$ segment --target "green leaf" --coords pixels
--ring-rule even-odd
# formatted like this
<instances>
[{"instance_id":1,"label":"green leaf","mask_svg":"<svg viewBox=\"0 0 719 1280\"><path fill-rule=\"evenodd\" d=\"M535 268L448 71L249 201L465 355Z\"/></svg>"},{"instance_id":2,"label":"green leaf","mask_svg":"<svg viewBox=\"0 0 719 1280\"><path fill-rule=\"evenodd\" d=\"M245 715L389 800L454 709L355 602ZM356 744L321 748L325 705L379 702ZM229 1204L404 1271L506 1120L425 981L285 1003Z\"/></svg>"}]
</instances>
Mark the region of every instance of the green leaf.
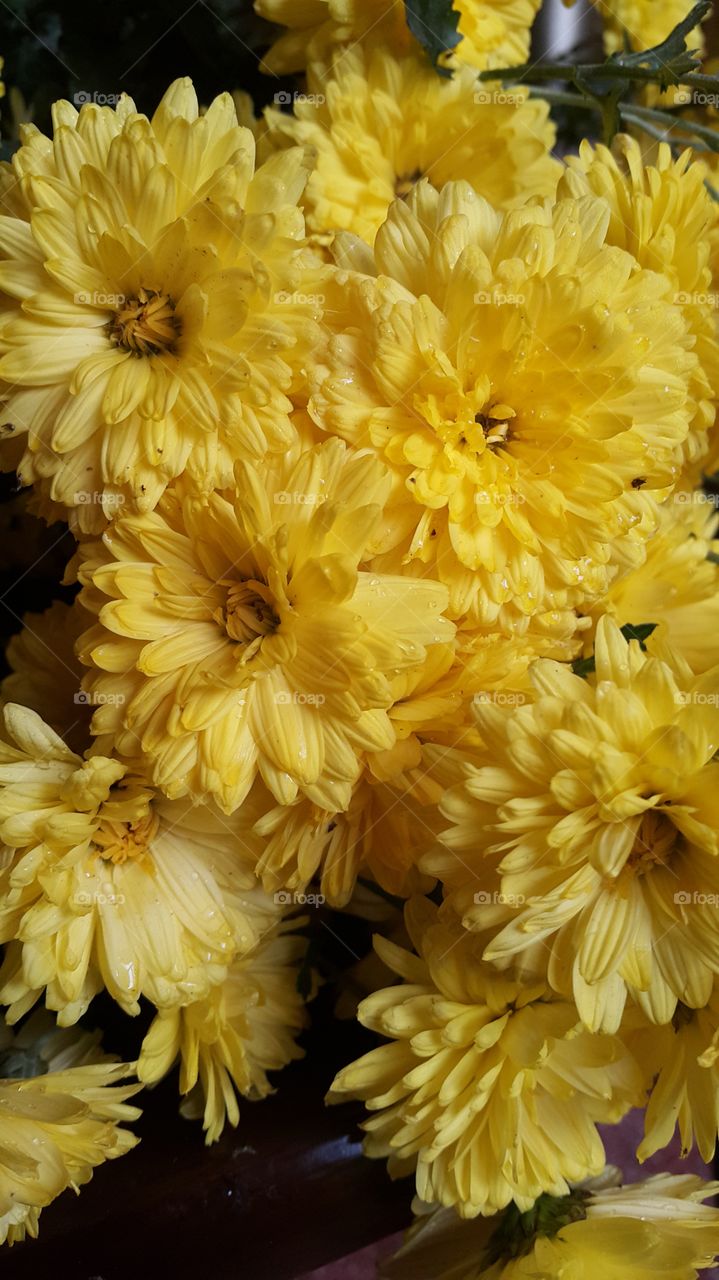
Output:
<instances>
[{"instance_id":1,"label":"green leaf","mask_svg":"<svg viewBox=\"0 0 719 1280\"><path fill-rule=\"evenodd\" d=\"M440 75L449 76L450 72L438 62L439 58L458 44L461 38L457 29L460 14L452 8L452 0L405 0L406 21L411 32L419 43L426 51Z\"/></svg>"},{"instance_id":2,"label":"green leaf","mask_svg":"<svg viewBox=\"0 0 719 1280\"><path fill-rule=\"evenodd\" d=\"M594 673L596 668L594 655L584 658L578 658L572 661L571 668L574 674L585 678L590 674Z\"/></svg>"},{"instance_id":3,"label":"green leaf","mask_svg":"<svg viewBox=\"0 0 719 1280\"><path fill-rule=\"evenodd\" d=\"M703 20L711 10L713 0L698 0L683 20L679 22L662 42L648 50L631 53L619 53L611 56L610 61L616 61L628 66L639 65L657 70L660 74L659 78L663 79L662 73L669 70L668 83L677 83L676 75L696 70L700 65L700 59L696 50L686 50L686 39Z\"/></svg>"},{"instance_id":4,"label":"green leaf","mask_svg":"<svg viewBox=\"0 0 719 1280\"><path fill-rule=\"evenodd\" d=\"M645 652L646 648L644 641L655 631L657 623L646 623L644 624L626 624L621 627L622 634L627 641L635 639L639 641L641 649Z\"/></svg>"},{"instance_id":5,"label":"green leaf","mask_svg":"<svg viewBox=\"0 0 719 1280\"><path fill-rule=\"evenodd\" d=\"M656 630L657 623L645 623L643 624L625 624L620 629L622 634L627 641L635 640L639 642L642 651L646 650L645 640ZM596 671L595 656L591 656L575 659L571 664L572 673L584 678Z\"/></svg>"}]
</instances>

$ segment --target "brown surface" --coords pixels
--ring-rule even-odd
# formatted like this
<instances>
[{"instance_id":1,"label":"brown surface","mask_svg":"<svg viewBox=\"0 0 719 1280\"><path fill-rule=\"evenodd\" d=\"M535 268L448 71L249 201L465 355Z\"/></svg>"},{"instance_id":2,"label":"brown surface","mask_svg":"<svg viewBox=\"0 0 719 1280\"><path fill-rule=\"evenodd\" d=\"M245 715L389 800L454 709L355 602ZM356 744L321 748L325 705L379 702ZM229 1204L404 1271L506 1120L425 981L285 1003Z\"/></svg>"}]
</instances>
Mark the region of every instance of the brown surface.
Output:
<instances>
[{"instance_id":1,"label":"brown surface","mask_svg":"<svg viewBox=\"0 0 719 1280\"><path fill-rule=\"evenodd\" d=\"M182 1120L177 1114L176 1077L137 1099L146 1111L136 1130L143 1136L139 1147L116 1162L101 1167L78 1197L68 1191L42 1214L39 1239L2 1250L2 1280L148 1280L160 1276L188 1280L289 1280L380 1239L408 1223L411 1184L391 1184L383 1164L362 1157L357 1126L362 1108L351 1106L325 1107L322 1099L337 1066L370 1045L352 1027L339 1025L328 1035L312 1033L315 1053L278 1076L279 1093L264 1102L243 1104L239 1129L226 1131L218 1145L205 1149L200 1125Z\"/></svg>"}]
</instances>

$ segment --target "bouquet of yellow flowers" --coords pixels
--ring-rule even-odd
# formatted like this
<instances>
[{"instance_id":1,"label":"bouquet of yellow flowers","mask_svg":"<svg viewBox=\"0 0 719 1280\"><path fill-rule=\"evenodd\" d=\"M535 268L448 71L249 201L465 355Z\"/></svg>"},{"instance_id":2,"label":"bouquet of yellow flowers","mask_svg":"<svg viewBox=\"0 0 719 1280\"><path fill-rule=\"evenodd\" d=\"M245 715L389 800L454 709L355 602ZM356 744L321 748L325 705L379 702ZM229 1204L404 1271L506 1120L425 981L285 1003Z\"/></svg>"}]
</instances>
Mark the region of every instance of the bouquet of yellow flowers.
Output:
<instances>
[{"instance_id":1,"label":"bouquet of yellow flowers","mask_svg":"<svg viewBox=\"0 0 719 1280\"><path fill-rule=\"evenodd\" d=\"M719 545L712 477L719 466L719 80L702 61L708 0L595 0L606 50L595 62L530 59L530 34L541 0L258 0L257 11L283 28L263 59L266 71L303 77L258 118L240 92L200 105L191 81L179 78L148 117L124 94L113 104L56 102L51 136L23 123L18 148L0 170L0 463L18 477L26 516L69 527L68 593L11 638L0 696L0 1003L0 1242L37 1234L41 1208L134 1145L132 1096L178 1067L183 1114L202 1119L208 1144L241 1119L238 1100L265 1097L272 1074L293 1059L323 967L309 947L316 910L377 918L376 957L358 966L358 1020L382 1041L329 1082L328 1102L365 1101L366 1153L414 1180L416 1221L385 1274L401 1280L689 1279L719 1254L718 1184L675 1172L620 1186L597 1129L644 1107L643 1161L675 1137L711 1162L719 1121ZM134 1062L117 1063L82 1021L102 991L129 1017L153 1009Z\"/></svg>"}]
</instances>

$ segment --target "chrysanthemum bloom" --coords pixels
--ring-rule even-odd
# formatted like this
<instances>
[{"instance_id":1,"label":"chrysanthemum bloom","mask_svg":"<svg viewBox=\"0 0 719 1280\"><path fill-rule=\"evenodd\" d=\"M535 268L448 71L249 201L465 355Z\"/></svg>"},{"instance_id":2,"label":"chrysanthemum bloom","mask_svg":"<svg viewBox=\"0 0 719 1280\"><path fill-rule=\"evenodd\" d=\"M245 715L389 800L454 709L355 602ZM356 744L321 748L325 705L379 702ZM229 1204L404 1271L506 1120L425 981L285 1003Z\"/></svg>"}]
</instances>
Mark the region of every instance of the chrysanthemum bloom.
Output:
<instances>
[{"instance_id":1,"label":"chrysanthemum bloom","mask_svg":"<svg viewBox=\"0 0 719 1280\"><path fill-rule=\"evenodd\" d=\"M283 73L300 70L328 57L337 45L374 42L389 48L395 54L417 50L417 45L407 25L404 3L400 0L308 0L300 6L292 0L255 0L255 10L269 20L289 28L263 57L262 68L273 73ZM459 15L457 30L460 38L452 53L452 59L481 70L492 67L516 66L524 62L529 52L531 27L542 0L457 0L452 6Z\"/></svg>"},{"instance_id":2,"label":"chrysanthemum bloom","mask_svg":"<svg viewBox=\"0 0 719 1280\"><path fill-rule=\"evenodd\" d=\"M521 1209L529 1209L540 1193L567 1194L568 1183L601 1171L605 1156L594 1122L604 1119L616 1121L640 1096L640 1077L635 1065L617 1036L593 1036L581 1028L573 1004L553 997L541 983L531 986L502 976L481 960L481 943L455 920L438 921L436 908L425 899L414 899L406 912L407 926L419 957L377 938L378 953L406 982L375 993L359 1005L359 1021L393 1040L343 1069L334 1080L328 1102L359 1096L376 1115L365 1123L367 1155L390 1158L390 1173L401 1174L416 1168L417 1192L423 1200L455 1206L464 1217L496 1212L514 1199Z\"/></svg>"},{"instance_id":3,"label":"chrysanthemum bloom","mask_svg":"<svg viewBox=\"0 0 719 1280\"><path fill-rule=\"evenodd\" d=\"M451 641L454 628L442 615L448 595L440 584L359 570L379 526L390 479L378 459L355 456L335 439L291 458L238 467L235 493L205 497L185 491L167 495L161 512L119 519L100 545L85 548L83 603L100 618L81 643L80 656L94 667L85 682L96 703L93 730L115 735L118 750L132 756L141 751L154 768L154 780L171 796L215 797L226 813L240 806L258 772L280 804L291 803L300 793L329 812L346 808L360 770L359 752L392 748L397 737L387 712L393 701L391 682L402 670L424 663L427 645Z\"/></svg>"},{"instance_id":4,"label":"chrysanthemum bloom","mask_svg":"<svg viewBox=\"0 0 719 1280\"><path fill-rule=\"evenodd\" d=\"M525 1215L512 1205L496 1218L461 1221L452 1210L416 1206L420 1213L400 1251L379 1269L384 1280L557 1280L657 1280L695 1280L697 1268L712 1267L717 1252L718 1210L701 1202L717 1194L719 1183L706 1182L694 1175L659 1174L640 1182L618 1186L618 1171L609 1169L602 1178L592 1180L561 1197L542 1196Z\"/></svg>"},{"instance_id":5,"label":"chrysanthemum bloom","mask_svg":"<svg viewBox=\"0 0 719 1280\"><path fill-rule=\"evenodd\" d=\"M202 1116L208 1145L219 1138L226 1122L236 1127L240 1117L235 1089L244 1097L256 1101L273 1092L266 1072L278 1070L304 1054L294 1040L307 1021L303 996L298 992L298 970L307 950L307 939L286 931L294 926L290 916L278 929L269 933L250 954L234 963L225 981L200 1002L159 1012L144 1039L138 1066L139 1078L148 1085L162 1078L180 1059L180 1093L189 1095L180 1108L185 1117L196 1119Z\"/></svg>"},{"instance_id":6,"label":"chrysanthemum bloom","mask_svg":"<svg viewBox=\"0 0 719 1280\"><path fill-rule=\"evenodd\" d=\"M11 672L0 682L0 701L18 703L38 713L51 728L74 750L81 751L89 744L90 703L80 688L84 669L75 654L75 643L92 620L76 601L72 606L56 600L47 610L39 614L27 613L23 618L23 629L10 639L5 656Z\"/></svg>"},{"instance_id":7,"label":"chrysanthemum bloom","mask_svg":"<svg viewBox=\"0 0 719 1280\"><path fill-rule=\"evenodd\" d=\"M644 1160L669 1144L677 1127L681 1138L682 1154L687 1155L695 1145L705 1163L712 1163L719 1124L719 987L715 984L705 1004L697 1008L678 1004L671 1022L660 1026L653 1026L642 1019L638 1026L635 1011L628 1012L627 1021L631 1029L626 1037L629 1047L646 1072L647 1084L651 1091L645 1115L645 1135L637 1153L640 1160ZM719 906L719 896L713 903L715 911Z\"/></svg>"},{"instance_id":8,"label":"chrysanthemum bloom","mask_svg":"<svg viewBox=\"0 0 719 1280\"><path fill-rule=\"evenodd\" d=\"M673 479L670 459L686 438L691 405L686 383L697 363L686 321L665 276L639 268L633 256L604 242L611 212L605 201L590 196L500 214L463 182L448 183L439 194L424 181L404 200L395 200L373 250L346 234L340 236L340 264L363 274L339 274L337 310L326 317L335 329L326 367L317 367L311 410L320 425L354 443L380 450L395 476L380 567L428 573L449 585L451 616L469 613L477 624L522 630L536 617L565 637L577 624L572 610L604 594L616 564L640 561L656 519L653 487Z\"/></svg>"},{"instance_id":9,"label":"chrysanthemum bloom","mask_svg":"<svg viewBox=\"0 0 719 1280\"><path fill-rule=\"evenodd\" d=\"M473 70L460 67L449 81L440 77L424 56L411 54L398 58L381 46L368 51L359 45L346 51L333 70L310 69L307 96L296 101L293 116L273 108L265 112L272 147L298 143L312 148L317 158L303 199L308 229L322 233L344 228L372 242L395 196L404 196L423 175L438 188L451 179L466 179L497 208L511 207L534 195L553 194L562 168L550 155L556 134L545 102L530 99L522 87L507 93L496 85L480 85Z\"/></svg>"},{"instance_id":10,"label":"chrysanthemum bloom","mask_svg":"<svg viewBox=\"0 0 719 1280\"><path fill-rule=\"evenodd\" d=\"M689 386L693 408L689 432L678 457L696 479L710 446L708 431L714 424L719 386L719 345L716 322L716 295L712 290L709 232L717 220L716 206L705 186L707 172L704 163L693 162L689 149L676 161L668 145L659 146L653 165L645 164L638 141L622 135L615 140L613 152L602 146L594 148L587 142L582 143L579 156L567 158L567 170L558 191L578 197L590 191L608 201L611 212L606 241L630 252L641 266L667 276L672 281L675 302L681 306L693 338L699 361Z\"/></svg>"},{"instance_id":11,"label":"chrysanthemum bloom","mask_svg":"<svg viewBox=\"0 0 719 1280\"><path fill-rule=\"evenodd\" d=\"M108 1060L97 1048L97 1037L87 1033L77 1036L41 1030L41 1022L33 1017L15 1038L4 1026L0 1028L0 1210L0 1242L12 1244L38 1234L38 1219L43 1208L68 1187L76 1190L91 1179L94 1168L131 1150L139 1140L120 1124L137 1119L141 1111L127 1102L142 1086L122 1083L134 1068Z\"/></svg>"},{"instance_id":12,"label":"chrysanthemum bloom","mask_svg":"<svg viewBox=\"0 0 719 1280\"><path fill-rule=\"evenodd\" d=\"M220 981L233 957L254 945L277 911L255 884L254 877L238 864L236 828L211 806L196 808L182 802L169 802L116 758L77 756L33 711L11 704L4 709L5 740L0 742L0 838L5 846L0 874L0 942L12 942L2 970L1 1001L11 1005L14 1021L46 990L46 1000L64 1025L76 1021L103 986L128 1014L138 1013L141 993L158 1005L202 997L211 983Z\"/></svg>"},{"instance_id":13,"label":"chrysanthemum bloom","mask_svg":"<svg viewBox=\"0 0 719 1280\"><path fill-rule=\"evenodd\" d=\"M605 599L592 613L597 621L602 612L611 613L620 625L650 621L658 624L656 638L665 638L671 650L680 655L697 675L719 663L719 547L716 506L702 493L678 490L661 508L658 532L648 543L646 561L636 569L615 579ZM592 637L590 632L585 642L591 652ZM647 642L650 651L655 643L654 634Z\"/></svg>"},{"instance_id":14,"label":"chrysanthemum bloom","mask_svg":"<svg viewBox=\"0 0 719 1280\"><path fill-rule=\"evenodd\" d=\"M180 79L168 91L150 122L123 94L116 108L55 104L52 142L30 125L23 132L23 144L1 177L0 286L15 302L0 323L0 377L5 383L4 431L27 439L18 473L23 483L38 482L82 530L96 530L127 501L151 509L169 480L187 468L205 484L230 481L232 458L284 449L293 435L288 417L291 365L313 330L306 306L294 307L295 263L304 232L298 202L307 176L299 149L278 155L254 173L254 138L238 124L230 94L221 95L201 117L191 82Z\"/></svg>"},{"instance_id":15,"label":"chrysanthemum bloom","mask_svg":"<svg viewBox=\"0 0 719 1280\"><path fill-rule=\"evenodd\" d=\"M719 889L719 825L715 808L719 766L714 761L719 735L719 668L695 678L684 663L643 653L637 640L626 642L615 621L606 616L598 623L595 646L596 674L584 679L558 663L539 659L530 672L537 700L512 709L489 703L476 707L478 723L491 765L465 767L466 778L442 804L455 826L442 836L450 851L444 877L466 922L494 929L485 957L505 966L530 945L545 944L550 984L575 1000L584 1023L592 1029L617 1030L629 987L652 1021L669 1021L679 1000L693 1006L705 1003L719 968L719 913L712 902ZM491 868L499 861L503 902L487 906L474 900L486 854Z\"/></svg>"},{"instance_id":16,"label":"chrysanthemum bloom","mask_svg":"<svg viewBox=\"0 0 719 1280\"><path fill-rule=\"evenodd\" d=\"M661 43L686 16L691 6L686 4L684 0L591 0L602 16L604 24L604 43L607 54L622 52L627 46L636 51L647 50ZM703 52L704 41L701 27L697 27L688 37L686 43L688 48Z\"/></svg>"},{"instance_id":17,"label":"chrysanthemum bloom","mask_svg":"<svg viewBox=\"0 0 719 1280\"><path fill-rule=\"evenodd\" d=\"M346 810L330 813L302 797L290 806L279 804L259 782L237 816L247 824L242 839L243 852L270 893L284 888L301 892L319 874L321 892L333 906L344 906L354 891L358 875L365 873L391 894L405 896L431 886L417 876L416 863L434 847L443 822L437 805L456 772L448 762L454 751L461 748L465 756L477 744L478 735L469 709L474 692L509 679L522 680L528 661L523 645L498 638L489 646L458 657L452 645L431 646L424 664L404 672L392 682L393 701L389 714L397 740L390 749L367 754ZM428 743L437 746L430 762L427 752Z\"/></svg>"}]
</instances>

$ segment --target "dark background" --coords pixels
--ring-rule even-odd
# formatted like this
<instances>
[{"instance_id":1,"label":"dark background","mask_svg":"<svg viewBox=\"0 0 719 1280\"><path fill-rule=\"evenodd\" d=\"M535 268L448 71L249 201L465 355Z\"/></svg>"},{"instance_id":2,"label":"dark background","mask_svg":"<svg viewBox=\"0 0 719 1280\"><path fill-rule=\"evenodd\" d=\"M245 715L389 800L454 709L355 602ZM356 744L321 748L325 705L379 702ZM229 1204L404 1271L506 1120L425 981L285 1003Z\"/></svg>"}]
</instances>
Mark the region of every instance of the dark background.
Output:
<instances>
[{"instance_id":1,"label":"dark background","mask_svg":"<svg viewBox=\"0 0 719 1280\"><path fill-rule=\"evenodd\" d=\"M201 101L207 103L220 91L243 88L252 94L259 108L267 103L284 82L259 72L259 58L271 41L273 28L254 13L250 0L118 0L0 0L0 53L5 58L4 79L7 86L19 89L28 105L33 104L33 121L46 131L52 101L82 91L101 94L131 93L140 110L151 114L169 83L180 75L191 75ZM3 141L12 142L13 129L7 101L3 105Z\"/></svg>"}]
</instances>

